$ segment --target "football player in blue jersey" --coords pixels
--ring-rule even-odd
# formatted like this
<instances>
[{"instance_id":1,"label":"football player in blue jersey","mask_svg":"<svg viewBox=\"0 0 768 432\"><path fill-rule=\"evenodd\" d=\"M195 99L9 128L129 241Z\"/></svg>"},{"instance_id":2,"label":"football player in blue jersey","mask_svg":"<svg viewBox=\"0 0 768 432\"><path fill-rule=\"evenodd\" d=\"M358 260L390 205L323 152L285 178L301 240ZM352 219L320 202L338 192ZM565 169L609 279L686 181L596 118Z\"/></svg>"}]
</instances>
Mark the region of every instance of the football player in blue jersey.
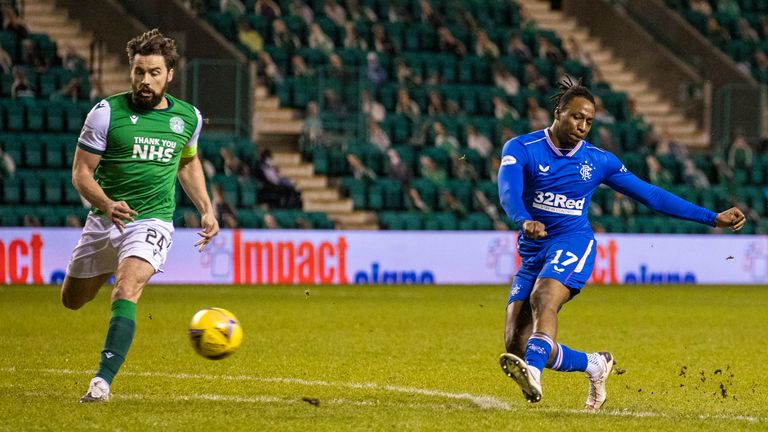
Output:
<instances>
[{"instance_id":1,"label":"football player in blue jersey","mask_svg":"<svg viewBox=\"0 0 768 432\"><path fill-rule=\"evenodd\" d=\"M715 227L728 227L737 232L745 224L745 216L738 208L732 208L719 214L693 204L666 191L641 180L626 169L616 156L584 141L591 128L595 113L594 99L589 90L578 83L566 78L555 98L554 121L549 128L516 137L504 144L498 179L500 201L507 214L521 229L517 247L523 263L512 283L506 313L505 336L506 351L500 360L503 371L518 384L528 402L539 402L542 396L541 375L545 367L553 370L586 372L590 384L585 409L592 411L600 409L606 400L606 381L614 365L614 357L608 352L584 353L557 342L558 312L563 305L580 292L592 273L596 251L595 239L587 217L589 202L596 188L602 183L637 200L657 212Z\"/></svg>"}]
</instances>

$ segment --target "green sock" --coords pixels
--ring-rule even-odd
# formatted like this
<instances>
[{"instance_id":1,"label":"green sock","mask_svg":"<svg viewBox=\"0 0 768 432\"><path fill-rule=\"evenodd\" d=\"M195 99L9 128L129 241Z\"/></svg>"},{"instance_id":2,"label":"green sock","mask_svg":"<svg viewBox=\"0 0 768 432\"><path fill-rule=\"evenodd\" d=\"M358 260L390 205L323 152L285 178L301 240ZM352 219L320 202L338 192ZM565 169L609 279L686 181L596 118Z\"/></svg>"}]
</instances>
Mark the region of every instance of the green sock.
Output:
<instances>
[{"instance_id":1,"label":"green sock","mask_svg":"<svg viewBox=\"0 0 768 432\"><path fill-rule=\"evenodd\" d=\"M123 299L119 299L112 303L112 315L105 343L99 364L99 368L96 376L105 379L110 385L124 361L132 342L135 331L136 307L136 303Z\"/></svg>"}]
</instances>

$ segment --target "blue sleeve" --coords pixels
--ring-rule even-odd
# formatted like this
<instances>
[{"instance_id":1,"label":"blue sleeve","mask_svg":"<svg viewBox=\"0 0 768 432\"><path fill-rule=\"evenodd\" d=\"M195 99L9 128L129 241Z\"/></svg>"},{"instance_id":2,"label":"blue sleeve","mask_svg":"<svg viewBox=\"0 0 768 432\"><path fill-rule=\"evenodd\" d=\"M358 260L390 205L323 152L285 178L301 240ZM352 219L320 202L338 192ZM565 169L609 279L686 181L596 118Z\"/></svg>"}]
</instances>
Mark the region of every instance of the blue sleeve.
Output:
<instances>
[{"instance_id":1,"label":"blue sleeve","mask_svg":"<svg viewBox=\"0 0 768 432\"><path fill-rule=\"evenodd\" d=\"M525 206L522 198L523 192L523 171L528 162L528 157L523 145L513 140L506 143L502 151L502 157L498 175L498 180L499 196L501 204L507 215L516 224L518 228L521 228L524 221L532 219Z\"/></svg>"},{"instance_id":2,"label":"blue sleeve","mask_svg":"<svg viewBox=\"0 0 768 432\"><path fill-rule=\"evenodd\" d=\"M640 179L626 169L616 156L609 154L608 158L608 173L603 182L611 188L640 202L655 211L681 219L697 222L714 227L717 214L709 210L689 202L665 190L650 184Z\"/></svg>"}]
</instances>

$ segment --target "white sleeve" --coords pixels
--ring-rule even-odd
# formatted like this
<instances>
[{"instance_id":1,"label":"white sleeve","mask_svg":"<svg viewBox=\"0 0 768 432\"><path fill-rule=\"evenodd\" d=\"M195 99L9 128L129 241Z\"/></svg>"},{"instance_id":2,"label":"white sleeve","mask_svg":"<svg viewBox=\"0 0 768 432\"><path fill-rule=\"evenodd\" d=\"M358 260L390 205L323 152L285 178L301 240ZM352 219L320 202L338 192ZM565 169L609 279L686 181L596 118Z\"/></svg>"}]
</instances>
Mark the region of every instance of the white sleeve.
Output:
<instances>
[{"instance_id":1,"label":"white sleeve","mask_svg":"<svg viewBox=\"0 0 768 432\"><path fill-rule=\"evenodd\" d=\"M109 104L106 100L102 100L90 110L87 116L78 141L78 145L85 150L94 153L101 154L106 151L107 143L107 133L109 128L111 115L111 108Z\"/></svg>"},{"instance_id":2,"label":"white sleeve","mask_svg":"<svg viewBox=\"0 0 768 432\"><path fill-rule=\"evenodd\" d=\"M185 145L185 147L193 147L197 146L198 141L200 134L203 122L202 113L195 107L194 109L198 120L197 126L193 134Z\"/></svg>"}]
</instances>

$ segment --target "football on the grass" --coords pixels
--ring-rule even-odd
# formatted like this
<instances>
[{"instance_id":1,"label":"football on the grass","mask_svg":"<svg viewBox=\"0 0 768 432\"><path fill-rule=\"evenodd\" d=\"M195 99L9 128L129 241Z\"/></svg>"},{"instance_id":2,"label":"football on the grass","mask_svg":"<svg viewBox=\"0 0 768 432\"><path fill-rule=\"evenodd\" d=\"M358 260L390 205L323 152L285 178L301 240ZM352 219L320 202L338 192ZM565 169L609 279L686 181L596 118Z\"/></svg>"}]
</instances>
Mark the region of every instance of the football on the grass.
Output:
<instances>
[{"instance_id":1,"label":"football on the grass","mask_svg":"<svg viewBox=\"0 0 768 432\"><path fill-rule=\"evenodd\" d=\"M217 360L227 357L236 351L242 343L243 331L239 321L234 314L224 308L207 308L199 311L193 316L189 329L189 335L192 346L198 354L209 359Z\"/></svg>"}]
</instances>

